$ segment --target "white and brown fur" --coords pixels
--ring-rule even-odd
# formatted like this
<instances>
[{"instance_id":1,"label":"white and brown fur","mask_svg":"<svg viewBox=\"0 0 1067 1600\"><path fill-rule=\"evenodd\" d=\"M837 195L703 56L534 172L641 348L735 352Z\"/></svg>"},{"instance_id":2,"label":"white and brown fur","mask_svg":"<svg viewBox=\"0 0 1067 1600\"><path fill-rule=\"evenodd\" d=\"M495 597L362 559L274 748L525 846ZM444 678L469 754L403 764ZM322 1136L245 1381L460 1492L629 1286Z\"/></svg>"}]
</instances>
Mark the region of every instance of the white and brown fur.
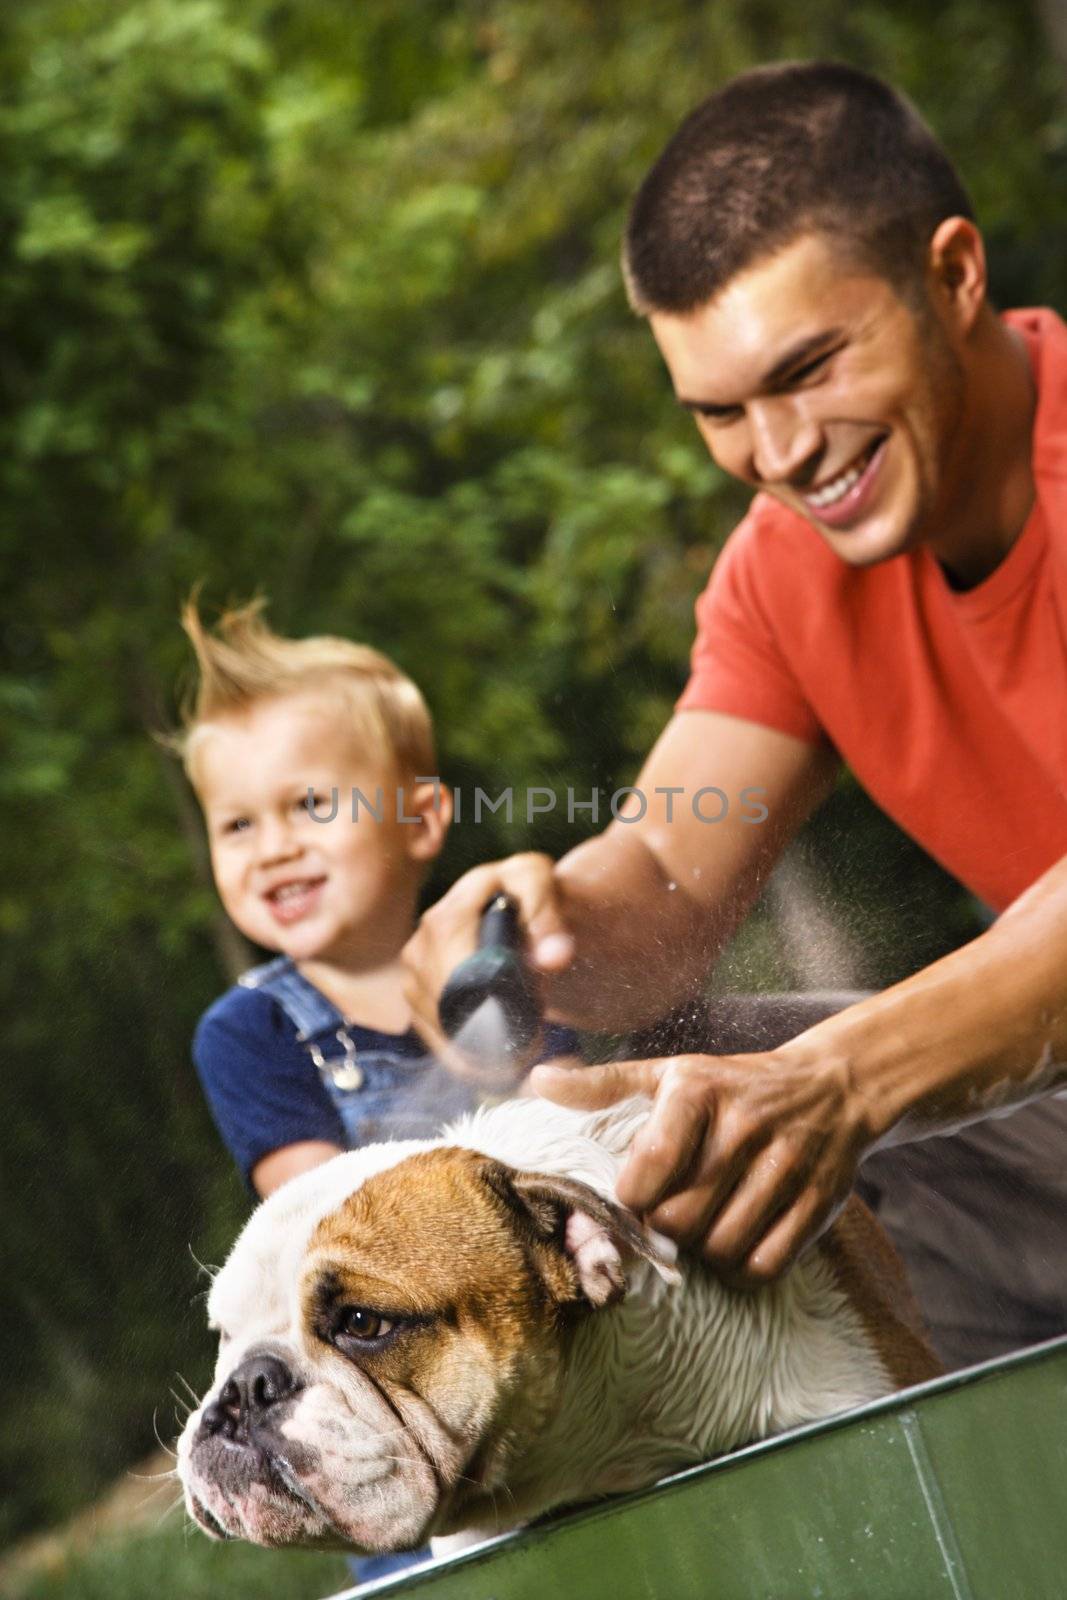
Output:
<instances>
[{"instance_id":1,"label":"white and brown fur","mask_svg":"<svg viewBox=\"0 0 1067 1600\"><path fill-rule=\"evenodd\" d=\"M249 1350L277 1352L290 1364L301 1388L254 1446L225 1448L204 1436L202 1407L190 1418L178 1450L188 1509L208 1532L270 1543L343 1543L374 1550L495 1534L564 1504L636 1488L752 1440L858 1405L937 1373L895 1253L871 1217L855 1199L782 1280L755 1292L732 1292L695 1258L674 1264L668 1244L647 1235L613 1201L616 1175L649 1103L637 1100L589 1117L533 1099L477 1112L431 1143L376 1146L341 1157L285 1186L255 1213L210 1292L211 1319L228 1334L208 1404ZM321 1328L323 1282L334 1300L386 1305L412 1318L412 1330L370 1359L331 1347Z\"/></svg>"}]
</instances>

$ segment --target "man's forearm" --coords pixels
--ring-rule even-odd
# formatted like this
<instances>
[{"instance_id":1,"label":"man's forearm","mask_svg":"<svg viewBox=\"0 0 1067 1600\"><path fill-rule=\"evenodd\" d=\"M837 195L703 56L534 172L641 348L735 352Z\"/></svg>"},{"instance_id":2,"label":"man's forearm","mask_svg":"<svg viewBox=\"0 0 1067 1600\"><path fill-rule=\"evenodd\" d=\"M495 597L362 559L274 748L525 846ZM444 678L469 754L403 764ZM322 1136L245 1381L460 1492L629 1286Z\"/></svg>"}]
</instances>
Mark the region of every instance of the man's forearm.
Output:
<instances>
[{"instance_id":1,"label":"man's forearm","mask_svg":"<svg viewBox=\"0 0 1067 1600\"><path fill-rule=\"evenodd\" d=\"M838 760L832 750L726 714L693 711L674 716L638 775L629 801L605 832L569 853L555 868L554 883L562 919L575 944L575 962L548 978L548 1004L569 1020L588 1027L622 1031L651 1023L685 1000L701 993L719 954L759 891L784 844L832 787Z\"/></svg>"},{"instance_id":2,"label":"man's forearm","mask_svg":"<svg viewBox=\"0 0 1067 1600\"><path fill-rule=\"evenodd\" d=\"M549 1015L583 1026L620 1031L649 1024L689 997L699 994L719 952L758 893L783 845L830 788L838 765L833 750L723 713L696 711L677 714L667 726L610 827L554 864L548 856L526 852L470 870L426 913L405 950L409 999L417 1027L438 1054L446 1050L436 1003L446 981L476 942L479 920L490 897L504 893L514 900L526 933L529 958L542 978Z\"/></svg>"},{"instance_id":3,"label":"man's forearm","mask_svg":"<svg viewBox=\"0 0 1067 1600\"><path fill-rule=\"evenodd\" d=\"M552 1012L581 1027L620 1031L649 1024L699 992L740 915L713 914L692 895L686 885L674 879L644 839L619 824L572 851L557 864L556 875L569 927L575 937L576 957L569 969L550 978L547 997Z\"/></svg>"},{"instance_id":4,"label":"man's forearm","mask_svg":"<svg viewBox=\"0 0 1067 1600\"><path fill-rule=\"evenodd\" d=\"M947 1129L1067 1083L1067 863L1064 859L1037 882L982 936L902 983L814 1027L784 1048L783 1054L807 1062L814 1055L839 1061L849 1075L859 1110L875 1145Z\"/></svg>"}]
</instances>

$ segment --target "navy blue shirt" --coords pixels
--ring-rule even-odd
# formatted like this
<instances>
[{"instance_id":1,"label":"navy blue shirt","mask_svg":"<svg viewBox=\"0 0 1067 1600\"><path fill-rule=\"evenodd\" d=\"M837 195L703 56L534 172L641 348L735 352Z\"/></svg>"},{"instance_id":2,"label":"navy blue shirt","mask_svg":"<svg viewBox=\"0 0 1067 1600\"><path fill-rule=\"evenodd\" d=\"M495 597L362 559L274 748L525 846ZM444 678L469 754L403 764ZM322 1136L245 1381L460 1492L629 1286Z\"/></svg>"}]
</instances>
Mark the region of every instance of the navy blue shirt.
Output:
<instances>
[{"instance_id":1,"label":"navy blue shirt","mask_svg":"<svg viewBox=\"0 0 1067 1600\"><path fill-rule=\"evenodd\" d=\"M255 1164L273 1151L297 1142L323 1140L347 1149L382 1138L431 1137L443 1123L477 1104L476 1093L426 1055L425 1044L413 1030L396 1035L344 1021L327 1000L283 958L254 970L213 1004L200 1020L193 1040L193 1057L215 1124L248 1183ZM269 992L273 974L281 972L288 983L298 982L327 1019L326 1029L307 1041L276 994ZM578 1042L572 1030L549 1024L546 1028L542 1059L577 1052ZM345 1075L331 1071L349 1060L340 1053L334 1021L346 1035L360 1082L355 1090L340 1087Z\"/></svg>"}]
</instances>

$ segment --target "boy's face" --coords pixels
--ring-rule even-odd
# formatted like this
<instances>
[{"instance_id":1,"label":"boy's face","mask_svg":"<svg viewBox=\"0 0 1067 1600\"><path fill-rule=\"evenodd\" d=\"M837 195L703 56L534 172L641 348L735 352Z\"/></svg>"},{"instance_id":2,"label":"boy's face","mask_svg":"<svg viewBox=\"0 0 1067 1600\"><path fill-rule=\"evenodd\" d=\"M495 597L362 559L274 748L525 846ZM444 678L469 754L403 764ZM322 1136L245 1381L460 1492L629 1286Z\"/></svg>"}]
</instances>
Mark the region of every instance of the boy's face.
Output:
<instances>
[{"instance_id":1,"label":"boy's face","mask_svg":"<svg viewBox=\"0 0 1067 1600\"><path fill-rule=\"evenodd\" d=\"M867 567L936 537L945 505L951 503L953 444L964 406L962 373L950 330L933 311L921 317L901 300L887 280L839 259L826 238L809 234L739 274L711 302L686 315L656 313L649 319L681 402L691 410L711 455L727 472L800 512L845 563Z\"/></svg>"},{"instance_id":2,"label":"boy's face","mask_svg":"<svg viewBox=\"0 0 1067 1600\"><path fill-rule=\"evenodd\" d=\"M226 910L237 927L252 941L300 960L372 961L392 958L410 933L414 897L425 858L426 825L397 821L396 776L389 763L359 753L341 702L313 691L264 701L241 713L218 719L206 728L195 757L196 787L205 813L215 882ZM357 787L376 808L378 787L383 792L380 823L361 804L358 821L352 821L352 790ZM336 790L337 816L331 821L319 820L308 806L309 789L320 817L330 816Z\"/></svg>"}]
</instances>

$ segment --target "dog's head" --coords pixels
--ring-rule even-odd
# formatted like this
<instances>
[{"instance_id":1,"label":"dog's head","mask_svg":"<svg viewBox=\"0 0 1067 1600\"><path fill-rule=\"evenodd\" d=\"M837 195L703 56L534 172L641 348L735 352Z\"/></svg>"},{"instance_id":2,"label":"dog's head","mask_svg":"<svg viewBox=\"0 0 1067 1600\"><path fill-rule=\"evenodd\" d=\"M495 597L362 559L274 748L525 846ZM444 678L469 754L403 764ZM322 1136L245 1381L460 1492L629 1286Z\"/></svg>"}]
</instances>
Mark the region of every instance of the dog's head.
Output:
<instances>
[{"instance_id":1,"label":"dog's head","mask_svg":"<svg viewBox=\"0 0 1067 1600\"><path fill-rule=\"evenodd\" d=\"M189 1419L179 1445L179 1467L190 1513L208 1533L266 1544L342 1544L366 1552L401 1549L468 1526L498 1489L510 1492L509 1470L557 1413L571 1339L580 1322L624 1296L628 1264L644 1257L667 1276L671 1268L631 1216L583 1182L522 1171L474 1150L441 1144L380 1146L338 1158L288 1184L257 1210L210 1290L209 1315L222 1341L214 1382L203 1404Z\"/></svg>"}]
</instances>

